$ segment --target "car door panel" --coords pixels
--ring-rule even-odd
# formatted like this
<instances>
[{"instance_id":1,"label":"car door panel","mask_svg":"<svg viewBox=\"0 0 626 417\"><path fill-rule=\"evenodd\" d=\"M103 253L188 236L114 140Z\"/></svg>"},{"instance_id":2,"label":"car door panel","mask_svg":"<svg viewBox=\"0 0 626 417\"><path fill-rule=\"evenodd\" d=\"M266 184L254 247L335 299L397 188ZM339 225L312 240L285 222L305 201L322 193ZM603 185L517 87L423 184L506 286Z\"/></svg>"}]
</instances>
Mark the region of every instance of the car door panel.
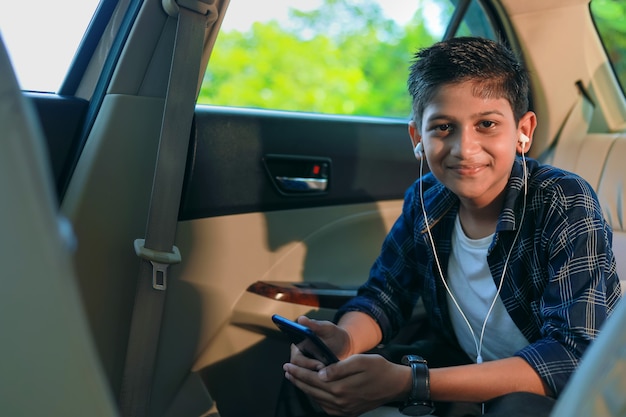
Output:
<instances>
[{"instance_id":1,"label":"car door panel","mask_svg":"<svg viewBox=\"0 0 626 417\"><path fill-rule=\"evenodd\" d=\"M180 217L183 220L229 214L368 202L401 198L408 185L415 179L418 167L412 155L405 120L314 115L272 111L223 109L199 106L196 116L196 136L192 145ZM280 157L329 162L329 180L326 193L305 193L287 196L277 190L267 172L267 159Z\"/></svg>"},{"instance_id":2,"label":"car door panel","mask_svg":"<svg viewBox=\"0 0 626 417\"><path fill-rule=\"evenodd\" d=\"M312 305L257 291L259 283L273 283L287 287L323 289L322 295L353 294L356 287L365 280L387 232L400 214L405 190L418 177L419 165L414 159L406 129L406 121L398 120L314 115L280 112L199 107L196 112L194 137L191 144L176 243L185 259L168 291L170 305L187 307L168 310L164 328L164 356L179 349L181 340L196 341L187 347L196 349L193 369L201 373L218 405L221 415L272 415L282 382L281 363L288 359L289 343L278 333L270 318L275 312L292 319L302 314L325 319L331 319L337 306ZM266 165L268 157L303 164L327 163L327 189L322 192L285 193L278 189ZM246 375L267 375L268 383L261 386ZM238 395L242 390L247 393L244 405ZM181 329L180 322L194 323ZM162 369L162 375L172 375Z\"/></svg>"}]
</instances>

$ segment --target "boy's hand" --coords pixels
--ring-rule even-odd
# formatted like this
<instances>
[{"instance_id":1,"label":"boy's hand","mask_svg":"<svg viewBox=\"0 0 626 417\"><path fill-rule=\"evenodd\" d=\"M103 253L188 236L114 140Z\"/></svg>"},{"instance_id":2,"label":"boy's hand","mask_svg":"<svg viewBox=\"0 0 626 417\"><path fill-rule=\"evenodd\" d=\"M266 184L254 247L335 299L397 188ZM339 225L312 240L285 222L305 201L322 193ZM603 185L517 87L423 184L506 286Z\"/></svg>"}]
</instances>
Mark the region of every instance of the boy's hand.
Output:
<instances>
[{"instance_id":1,"label":"boy's hand","mask_svg":"<svg viewBox=\"0 0 626 417\"><path fill-rule=\"evenodd\" d=\"M355 416L391 401L403 399L407 395L411 385L411 375L409 367L391 363L379 355L371 354L361 354L352 356L342 361L316 371L297 366L292 363L284 365L285 375L287 379L311 397L329 414L334 415Z\"/></svg>"},{"instance_id":2,"label":"boy's hand","mask_svg":"<svg viewBox=\"0 0 626 417\"><path fill-rule=\"evenodd\" d=\"M337 326L333 323L328 321L319 321L311 319L305 316L300 316L296 321L300 324L309 327L341 360L349 350L349 337L346 331ZM291 357L290 362L300 367L316 371L326 366L319 361L305 356L295 345L291 345Z\"/></svg>"}]
</instances>

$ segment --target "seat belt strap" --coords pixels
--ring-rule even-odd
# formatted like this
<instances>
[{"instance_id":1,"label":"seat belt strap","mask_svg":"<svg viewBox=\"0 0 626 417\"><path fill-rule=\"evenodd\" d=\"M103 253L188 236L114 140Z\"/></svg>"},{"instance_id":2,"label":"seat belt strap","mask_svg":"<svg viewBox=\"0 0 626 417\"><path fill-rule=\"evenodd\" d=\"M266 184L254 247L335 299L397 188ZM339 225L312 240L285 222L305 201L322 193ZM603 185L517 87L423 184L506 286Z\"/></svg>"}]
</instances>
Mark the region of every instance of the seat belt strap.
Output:
<instances>
[{"instance_id":1,"label":"seat belt strap","mask_svg":"<svg viewBox=\"0 0 626 417\"><path fill-rule=\"evenodd\" d=\"M555 151L561 140L566 140L572 142L577 142L577 138L581 138L588 133L589 128L593 115L595 104L583 83L580 80L575 83L579 96L571 107L557 133L554 141L542 153L537 159L544 163L562 167L567 166L569 161L567 157L572 156L567 150L567 148L561 150L561 157L555 157Z\"/></svg>"},{"instance_id":2,"label":"seat belt strap","mask_svg":"<svg viewBox=\"0 0 626 417\"><path fill-rule=\"evenodd\" d=\"M207 23L216 21L217 11L213 0L163 0L163 6L170 16L178 15L175 41L164 108L145 238L136 240L134 244L136 253L141 259L120 397L120 410L123 417L144 417L149 415L154 371L163 309L167 285L167 274L168 266L181 260L180 253L174 245L186 158L198 88L198 80Z\"/></svg>"}]
</instances>

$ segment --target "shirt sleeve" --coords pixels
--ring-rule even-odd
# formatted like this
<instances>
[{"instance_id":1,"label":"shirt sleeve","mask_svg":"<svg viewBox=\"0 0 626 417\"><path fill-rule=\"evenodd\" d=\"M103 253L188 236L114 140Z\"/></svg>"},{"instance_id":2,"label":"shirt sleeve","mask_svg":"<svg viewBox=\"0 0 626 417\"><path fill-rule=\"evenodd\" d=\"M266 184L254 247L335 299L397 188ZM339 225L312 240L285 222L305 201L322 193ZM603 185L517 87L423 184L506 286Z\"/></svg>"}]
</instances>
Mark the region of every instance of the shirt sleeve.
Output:
<instances>
[{"instance_id":1,"label":"shirt sleeve","mask_svg":"<svg viewBox=\"0 0 626 417\"><path fill-rule=\"evenodd\" d=\"M581 179L573 179L554 186L554 190L543 203L547 206L541 244L545 249L542 253L547 263L547 281L537 304L532 307L537 310L535 315L540 321L541 338L516 353L533 367L557 397L575 370L584 352L593 340L612 311L621 294L615 268L615 262L611 247L612 231L604 220L596 195L589 185Z\"/></svg>"}]
</instances>

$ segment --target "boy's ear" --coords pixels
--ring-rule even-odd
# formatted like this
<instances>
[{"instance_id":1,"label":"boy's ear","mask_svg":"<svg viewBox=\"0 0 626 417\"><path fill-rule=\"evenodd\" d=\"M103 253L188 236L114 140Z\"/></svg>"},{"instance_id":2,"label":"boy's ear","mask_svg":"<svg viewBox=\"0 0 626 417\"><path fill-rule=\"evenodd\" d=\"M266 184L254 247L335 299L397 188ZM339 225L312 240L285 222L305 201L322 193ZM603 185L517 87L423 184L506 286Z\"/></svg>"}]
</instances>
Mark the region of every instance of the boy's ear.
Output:
<instances>
[{"instance_id":1,"label":"boy's ear","mask_svg":"<svg viewBox=\"0 0 626 417\"><path fill-rule=\"evenodd\" d=\"M421 136L417 127L414 121L412 119L408 124L408 132L411 139L413 149L415 149L417 145L421 142Z\"/></svg>"},{"instance_id":2,"label":"boy's ear","mask_svg":"<svg viewBox=\"0 0 626 417\"><path fill-rule=\"evenodd\" d=\"M413 152L415 157L418 161L422 161L425 157L422 143L421 142L421 137L419 133L419 130L416 125L414 121L410 121L408 126L409 136L410 136L413 148Z\"/></svg>"},{"instance_id":3,"label":"boy's ear","mask_svg":"<svg viewBox=\"0 0 626 417\"><path fill-rule=\"evenodd\" d=\"M533 136L535 129L537 125L537 119L535 113L530 111L523 115L519 122L518 127L518 135L517 152L520 154L527 153L531 146L533 140Z\"/></svg>"}]
</instances>

